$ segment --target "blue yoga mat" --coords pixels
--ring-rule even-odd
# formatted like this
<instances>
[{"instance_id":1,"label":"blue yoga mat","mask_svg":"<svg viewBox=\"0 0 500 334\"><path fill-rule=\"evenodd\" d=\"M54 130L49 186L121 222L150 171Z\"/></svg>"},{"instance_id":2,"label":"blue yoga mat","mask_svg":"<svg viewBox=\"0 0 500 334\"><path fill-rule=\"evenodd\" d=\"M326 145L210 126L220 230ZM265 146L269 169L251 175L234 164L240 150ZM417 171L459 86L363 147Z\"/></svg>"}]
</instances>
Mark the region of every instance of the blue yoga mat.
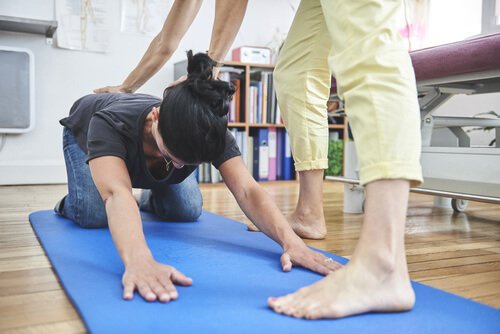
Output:
<instances>
[{"instance_id":1,"label":"blue yoga mat","mask_svg":"<svg viewBox=\"0 0 500 334\"><path fill-rule=\"evenodd\" d=\"M173 266L194 279L192 287L178 287L179 300L166 304L146 302L137 294L132 302L122 300L121 278L123 271L123 266L107 229L89 230L81 229L69 220L59 217L51 211L41 211L30 214L30 221L63 286L90 332L97 333L299 333L438 333L442 334L475 333L500 333L500 311L490 307L417 283L413 283L417 298L416 307L410 312L386 314L364 314L343 319L311 321L291 318L273 312L266 306L267 297L284 295L320 279L320 275L296 267L289 273L282 272L279 260L281 248L261 233L252 233L245 231L247 226L205 211L197 223L173 223L159 222L154 216L143 213L144 229L149 246L157 260ZM345 263L345 259L329 254L338 261Z\"/></svg>"}]
</instances>

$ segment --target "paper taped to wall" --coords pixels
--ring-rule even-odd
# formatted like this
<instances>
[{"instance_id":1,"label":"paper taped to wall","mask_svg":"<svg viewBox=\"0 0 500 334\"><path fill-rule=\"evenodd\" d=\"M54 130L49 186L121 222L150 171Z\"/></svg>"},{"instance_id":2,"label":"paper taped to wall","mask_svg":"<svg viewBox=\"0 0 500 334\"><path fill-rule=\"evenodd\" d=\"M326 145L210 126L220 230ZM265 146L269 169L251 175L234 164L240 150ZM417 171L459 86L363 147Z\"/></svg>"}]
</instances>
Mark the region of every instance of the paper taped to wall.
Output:
<instances>
[{"instance_id":1,"label":"paper taped to wall","mask_svg":"<svg viewBox=\"0 0 500 334\"><path fill-rule=\"evenodd\" d=\"M108 26L109 12L105 0L55 0L56 18L59 24L57 32L57 46L61 48L100 52L106 52L109 42L109 31Z\"/></svg>"},{"instance_id":2,"label":"paper taped to wall","mask_svg":"<svg viewBox=\"0 0 500 334\"><path fill-rule=\"evenodd\" d=\"M148 35L156 35L162 28L165 19L172 5L173 0L121 0L121 33L138 33Z\"/></svg>"}]
</instances>

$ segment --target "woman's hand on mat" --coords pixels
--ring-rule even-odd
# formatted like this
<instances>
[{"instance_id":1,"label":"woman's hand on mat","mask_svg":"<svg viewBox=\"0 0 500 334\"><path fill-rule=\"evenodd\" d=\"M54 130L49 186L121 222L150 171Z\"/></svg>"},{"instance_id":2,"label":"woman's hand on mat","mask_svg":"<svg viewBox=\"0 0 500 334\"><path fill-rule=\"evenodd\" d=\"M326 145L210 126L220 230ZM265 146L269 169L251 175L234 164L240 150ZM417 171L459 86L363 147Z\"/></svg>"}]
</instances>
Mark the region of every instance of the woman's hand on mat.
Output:
<instances>
[{"instance_id":1,"label":"woman's hand on mat","mask_svg":"<svg viewBox=\"0 0 500 334\"><path fill-rule=\"evenodd\" d=\"M309 269L320 274L326 275L342 267L341 264L326 256L309 248L305 244L302 246L298 246L287 249L281 257L281 262L283 271L287 272L291 270L293 266L298 266Z\"/></svg>"},{"instance_id":2,"label":"woman's hand on mat","mask_svg":"<svg viewBox=\"0 0 500 334\"><path fill-rule=\"evenodd\" d=\"M145 259L141 258L127 264L122 280L123 288L123 298L127 300L131 300L136 289L145 300L150 302L158 300L165 303L178 298L178 292L173 284L188 286L192 285L192 279L184 275L173 267L157 262L152 258Z\"/></svg>"}]
</instances>

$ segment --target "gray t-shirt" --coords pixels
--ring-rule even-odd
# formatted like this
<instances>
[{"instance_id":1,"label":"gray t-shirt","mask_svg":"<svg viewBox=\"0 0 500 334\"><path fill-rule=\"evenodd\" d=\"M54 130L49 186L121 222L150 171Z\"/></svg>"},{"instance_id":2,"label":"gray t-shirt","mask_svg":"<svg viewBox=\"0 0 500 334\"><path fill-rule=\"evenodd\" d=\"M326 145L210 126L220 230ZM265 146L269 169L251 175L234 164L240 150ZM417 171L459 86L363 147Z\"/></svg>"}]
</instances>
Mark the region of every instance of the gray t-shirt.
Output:
<instances>
[{"instance_id":1,"label":"gray t-shirt","mask_svg":"<svg viewBox=\"0 0 500 334\"><path fill-rule=\"evenodd\" d=\"M87 161L102 156L116 156L122 158L125 162L132 182L132 186L136 188L151 189L167 184L173 184L180 183L195 170L197 166L185 166L180 169L172 168L164 179L157 179L153 177L147 167L144 155L142 137L146 117L153 107L160 106L161 102L159 98L143 94L132 94L114 93L112 94L93 94L85 96L76 101L72 107L69 116L60 120L60 123L71 131L80 147L88 156ZM226 144L224 152L211 163L217 168L224 162L236 156L241 155L232 133L226 131Z\"/></svg>"}]
</instances>

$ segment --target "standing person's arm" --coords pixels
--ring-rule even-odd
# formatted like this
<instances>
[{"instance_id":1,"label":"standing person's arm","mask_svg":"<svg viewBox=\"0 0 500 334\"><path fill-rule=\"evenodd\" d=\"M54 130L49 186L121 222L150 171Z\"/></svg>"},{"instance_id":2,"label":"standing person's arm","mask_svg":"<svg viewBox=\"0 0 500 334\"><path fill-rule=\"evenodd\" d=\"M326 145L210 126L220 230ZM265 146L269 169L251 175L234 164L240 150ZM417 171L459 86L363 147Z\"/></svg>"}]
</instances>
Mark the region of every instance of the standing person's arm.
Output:
<instances>
[{"instance_id":1,"label":"standing person's arm","mask_svg":"<svg viewBox=\"0 0 500 334\"><path fill-rule=\"evenodd\" d=\"M95 93L102 93L123 92L127 93L134 92L153 76L168 60L176 50L180 41L192 23L197 14L202 4L202 0L176 0L171 9L160 32L152 41L136 68L132 71L121 85L115 86L108 86L94 90Z\"/></svg>"},{"instance_id":2,"label":"standing person's arm","mask_svg":"<svg viewBox=\"0 0 500 334\"><path fill-rule=\"evenodd\" d=\"M248 0L217 0L216 3L215 15L209 50L208 54L210 58L219 63L223 61L239 30L246 11Z\"/></svg>"},{"instance_id":3,"label":"standing person's arm","mask_svg":"<svg viewBox=\"0 0 500 334\"><path fill-rule=\"evenodd\" d=\"M122 278L124 299L132 299L135 289L146 301L153 301L157 300L164 302L177 299L178 294L174 284L191 285L192 280L170 266L155 261L147 244L142 227L142 223L137 204L133 196L131 181L124 161L120 158L113 156L103 156L88 161L94 182L104 202L110 231L117 250L125 266L125 271Z\"/></svg>"}]
</instances>

